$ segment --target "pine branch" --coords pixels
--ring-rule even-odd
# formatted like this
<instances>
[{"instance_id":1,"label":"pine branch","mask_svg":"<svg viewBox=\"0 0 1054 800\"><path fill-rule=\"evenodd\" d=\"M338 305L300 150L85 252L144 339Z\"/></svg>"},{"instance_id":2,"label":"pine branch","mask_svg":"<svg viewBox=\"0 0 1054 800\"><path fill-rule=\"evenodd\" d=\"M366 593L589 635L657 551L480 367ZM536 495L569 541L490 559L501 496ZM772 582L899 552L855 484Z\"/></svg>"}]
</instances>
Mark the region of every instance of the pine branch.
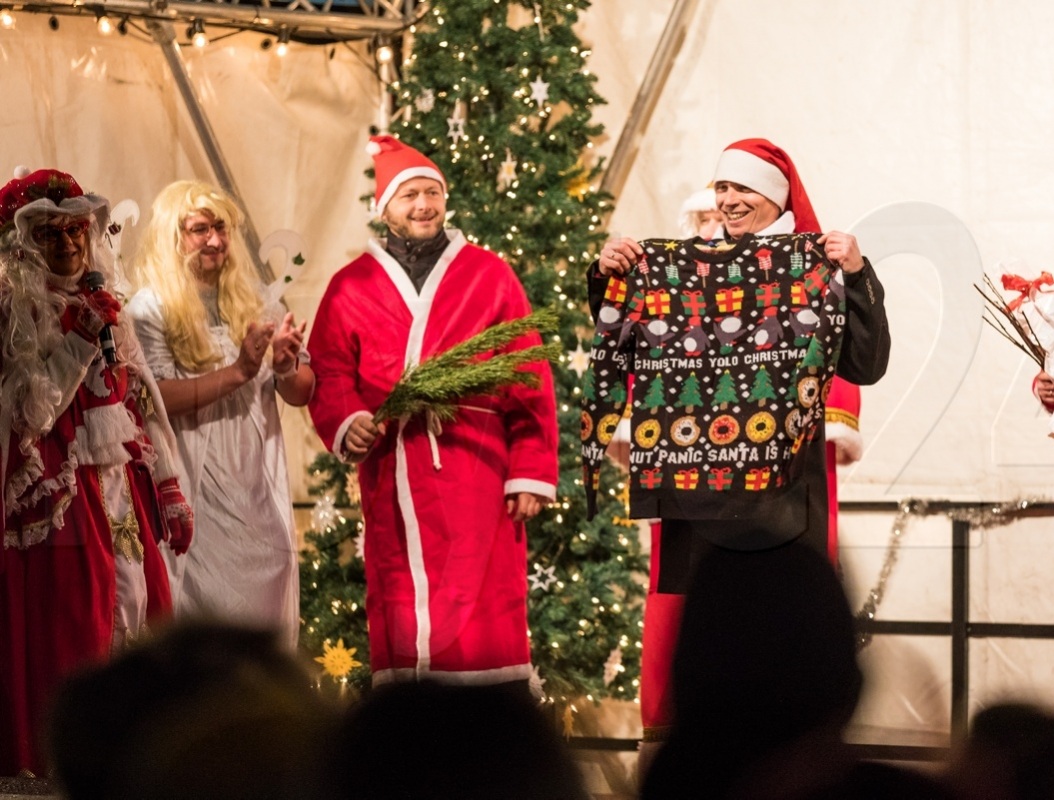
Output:
<instances>
[{"instance_id":1,"label":"pine branch","mask_svg":"<svg viewBox=\"0 0 1054 800\"><path fill-rule=\"evenodd\" d=\"M515 385L538 386L538 375L519 368L525 365L542 360L556 361L562 354L562 345L556 342L544 345L537 345L480 359L484 355L507 345L526 334L537 331L542 336L556 331L557 315L553 309L542 309L525 317L496 325L406 371L374 416L374 422L378 423L408 415L413 416L431 409L441 420L448 421L456 417L458 402L467 397L492 395L504 388Z\"/></svg>"}]
</instances>

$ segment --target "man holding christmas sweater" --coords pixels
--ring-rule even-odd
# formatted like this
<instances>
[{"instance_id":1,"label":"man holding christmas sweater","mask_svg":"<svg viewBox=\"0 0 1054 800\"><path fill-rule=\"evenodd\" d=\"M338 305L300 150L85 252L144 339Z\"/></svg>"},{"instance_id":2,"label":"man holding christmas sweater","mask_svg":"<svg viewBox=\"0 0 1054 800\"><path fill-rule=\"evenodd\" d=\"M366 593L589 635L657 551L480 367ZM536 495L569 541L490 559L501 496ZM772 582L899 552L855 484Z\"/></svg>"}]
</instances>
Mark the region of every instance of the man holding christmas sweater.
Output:
<instances>
[{"instance_id":1,"label":"man holding christmas sweater","mask_svg":"<svg viewBox=\"0 0 1054 800\"><path fill-rule=\"evenodd\" d=\"M370 655L374 684L426 678L462 684L489 684L529 680L531 671L526 615L526 547L524 523L555 498L557 477L555 396L547 363L531 364L540 381L537 388L516 385L496 395L463 400L455 421L441 425L421 415L379 426L372 417L407 367L415 365L495 325L530 314L527 295L510 267L494 254L466 242L460 230L444 229L447 182L437 166L426 156L387 135L370 139L376 175L376 208L390 231L387 239L369 241L367 252L335 274L322 300L309 343L318 384L309 408L319 435L335 454L359 466L364 522ZM514 346L537 343L536 337L526 337Z\"/></svg>"},{"instance_id":2,"label":"man holding christmas sweater","mask_svg":"<svg viewBox=\"0 0 1054 800\"><path fill-rule=\"evenodd\" d=\"M823 416L805 447L804 462L790 492L784 491L774 504L757 504L749 514L736 514L734 520L664 518L661 545L652 553L653 572L644 635L642 703L646 740L661 741L671 713L665 670L674 641L690 565L715 540L728 546L738 532L747 537L751 528L770 529L776 515L784 521L800 519L782 534L786 539L799 534L817 550L825 551L836 561L836 539L827 532L836 530L833 468L834 444L823 442ZM744 237L819 232L820 226L792 162L785 152L765 140L755 139L733 143L721 155L714 177L718 210L722 213L723 225L711 238L742 242ZM844 284L845 317L836 374L859 385L874 383L884 374L889 352L889 336L883 305L883 290L868 262L861 256L854 236L833 231L815 240L827 262L841 268L840 285ZM635 269L645 253L638 243L627 237L607 243L590 273L591 305L596 317L608 289L609 276L623 276ZM836 378L827 396L828 422L850 434L841 437L850 448L856 445L855 418L860 406L857 387ZM731 330L737 320L729 314L719 322L712 321L714 337L706 356L720 356L721 336L731 341L746 332ZM781 332L773 328L777 315L786 312L773 307L760 317L754 340ZM721 257L713 255L698 260L696 269L707 270ZM711 486L702 480L696 492L710 492Z\"/></svg>"},{"instance_id":3,"label":"man holding christmas sweater","mask_svg":"<svg viewBox=\"0 0 1054 800\"><path fill-rule=\"evenodd\" d=\"M733 143L721 154L714 176L715 191L724 223L717 236L735 244L745 236L766 237L790 234L819 233L820 227L793 163L784 151L764 139L749 139ZM872 267L862 256L854 236L834 231L810 239L822 253L809 253L840 269L841 280L832 279L844 293L845 316L839 340L840 355L834 368L837 375L862 386L874 383L883 376L888 360L890 340L883 302L884 292ZM807 497L807 514L794 514L803 520L795 535L803 535L820 552L827 552L827 493L823 436L816 435L807 450L806 464L801 477L807 487L794 496ZM590 276L590 302L595 316L600 310L609 287L609 276L627 275L644 257L644 249L633 239L623 238L607 242ZM702 517L683 518L690 526L669 525L665 528L688 527L691 541L719 539L726 546L730 541L729 528L733 522L745 529L766 529L770 520L755 517L724 521L719 532ZM732 321L726 315L714 320L713 339L701 339L705 357L721 355L717 349L747 334L727 329ZM702 260L733 262L731 253L723 255L718 247ZM766 326L768 314L761 314L755 325L760 333ZM774 349L787 348L791 341L785 337ZM794 299L784 298L783 306Z\"/></svg>"}]
</instances>

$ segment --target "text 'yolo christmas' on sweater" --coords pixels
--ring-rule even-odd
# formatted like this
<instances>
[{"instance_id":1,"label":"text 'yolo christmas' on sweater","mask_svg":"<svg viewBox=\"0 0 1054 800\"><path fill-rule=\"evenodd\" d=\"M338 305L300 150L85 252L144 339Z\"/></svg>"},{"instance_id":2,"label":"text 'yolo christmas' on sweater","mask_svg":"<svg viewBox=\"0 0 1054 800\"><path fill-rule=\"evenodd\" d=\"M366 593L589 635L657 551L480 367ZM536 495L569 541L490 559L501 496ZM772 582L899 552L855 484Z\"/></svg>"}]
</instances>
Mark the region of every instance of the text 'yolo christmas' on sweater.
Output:
<instances>
[{"instance_id":1,"label":"text 'yolo christmas' on sweater","mask_svg":"<svg viewBox=\"0 0 1054 800\"><path fill-rule=\"evenodd\" d=\"M750 518L768 501L777 501L801 473L806 443L814 438L824 416L824 406L838 360L845 320L845 289L841 270L826 259L817 234L793 234L759 237L745 236L733 245L708 243L702 239L643 241L644 256L631 274L610 279L598 315L589 368L583 385L582 452L590 514L594 512L601 462L628 401L632 375L630 474L630 504L633 517L676 519Z\"/></svg>"}]
</instances>

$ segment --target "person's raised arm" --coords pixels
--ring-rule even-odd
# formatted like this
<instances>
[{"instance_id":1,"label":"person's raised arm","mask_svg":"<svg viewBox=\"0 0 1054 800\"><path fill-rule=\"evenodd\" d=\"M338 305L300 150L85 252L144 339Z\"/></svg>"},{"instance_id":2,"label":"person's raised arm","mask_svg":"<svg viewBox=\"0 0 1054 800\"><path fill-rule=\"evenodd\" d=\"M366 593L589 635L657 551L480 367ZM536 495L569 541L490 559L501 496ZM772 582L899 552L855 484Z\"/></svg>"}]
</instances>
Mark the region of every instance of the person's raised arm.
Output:
<instances>
[{"instance_id":1,"label":"person's raised arm","mask_svg":"<svg viewBox=\"0 0 1054 800\"><path fill-rule=\"evenodd\" d=\"M605 242L600 255L588 268L587 278L589 287L589 306L595 321L609 278L613 275L623 276L629 273L639 261L643 253L643 249L637 241L630 237L616 237Z\"/></svg>"},{"instance_id":2,"label":"person's raised arm","mask_svg":"<svg viewBox=\"0 0 1054 800\"><path fill-rule=\"evenodd\" d=\"M257 375L274 331L274 323L257 324L250 323L242 342L238 357L232 364L193 378L176 378L156 381L169 417L196 412L238 389Z\"/></svg>"},{"instance_id":3,"label":"person's raised arm","mask_svg":"<svg viewBox=\"0 0 1054 800\"><path fill-rule=\"evenodd\" d=\"M876 383L885 373L888 364L891 342L889 328L884 306L884 290L872 266L862 255L855 236L832 230L820 237L816 242L823 246L828 259L842 268L846 292L846 325L837 370L839 376L858 385L870 385Z\"/></svg>"},{"instance_id":4,"label":"person's raised arm","mask_svg":"<svg viewBox=\"0 0 1054 800\"><path fill-rule=\"evenodd\" d=\"M312 396L315 384L315 377L310 365L310 361L305 355L303 344L306 321L296 325L293 314L287 313L276 331L272 340L273 367L277 391L284 401L294 406L305 406Z\"/></svg>"}]
</instances>

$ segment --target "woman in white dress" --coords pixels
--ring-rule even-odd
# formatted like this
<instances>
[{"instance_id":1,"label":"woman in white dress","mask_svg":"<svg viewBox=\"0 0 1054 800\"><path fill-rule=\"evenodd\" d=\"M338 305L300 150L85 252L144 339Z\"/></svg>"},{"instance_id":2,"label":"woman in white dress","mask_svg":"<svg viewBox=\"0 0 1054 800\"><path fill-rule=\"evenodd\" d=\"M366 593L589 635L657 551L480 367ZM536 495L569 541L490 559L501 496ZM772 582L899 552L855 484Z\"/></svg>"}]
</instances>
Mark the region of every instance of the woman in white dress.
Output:
<instances>
[{"instance_id":1,"label":"woman in white dress","mask_svg":"<svg viewBox=\"0 0 1054 800\"><path fill-rule=\"evenodd\" d=\"M309 402L315 379L302 346L305 327L280 309L264 308L260 284L239 229L242 215L232 199L215 187L196 181L178 181L163 189L154 202L151 221L134 264L139 290L127 305L168 411L187 470L186 495L196 516L197 534L185 558L168 561L176 616L211 615L234 621L278 627L292 644L298 633L298 564L286 459L276 395L295 407Z\"/></svg>"}]
</instances>

